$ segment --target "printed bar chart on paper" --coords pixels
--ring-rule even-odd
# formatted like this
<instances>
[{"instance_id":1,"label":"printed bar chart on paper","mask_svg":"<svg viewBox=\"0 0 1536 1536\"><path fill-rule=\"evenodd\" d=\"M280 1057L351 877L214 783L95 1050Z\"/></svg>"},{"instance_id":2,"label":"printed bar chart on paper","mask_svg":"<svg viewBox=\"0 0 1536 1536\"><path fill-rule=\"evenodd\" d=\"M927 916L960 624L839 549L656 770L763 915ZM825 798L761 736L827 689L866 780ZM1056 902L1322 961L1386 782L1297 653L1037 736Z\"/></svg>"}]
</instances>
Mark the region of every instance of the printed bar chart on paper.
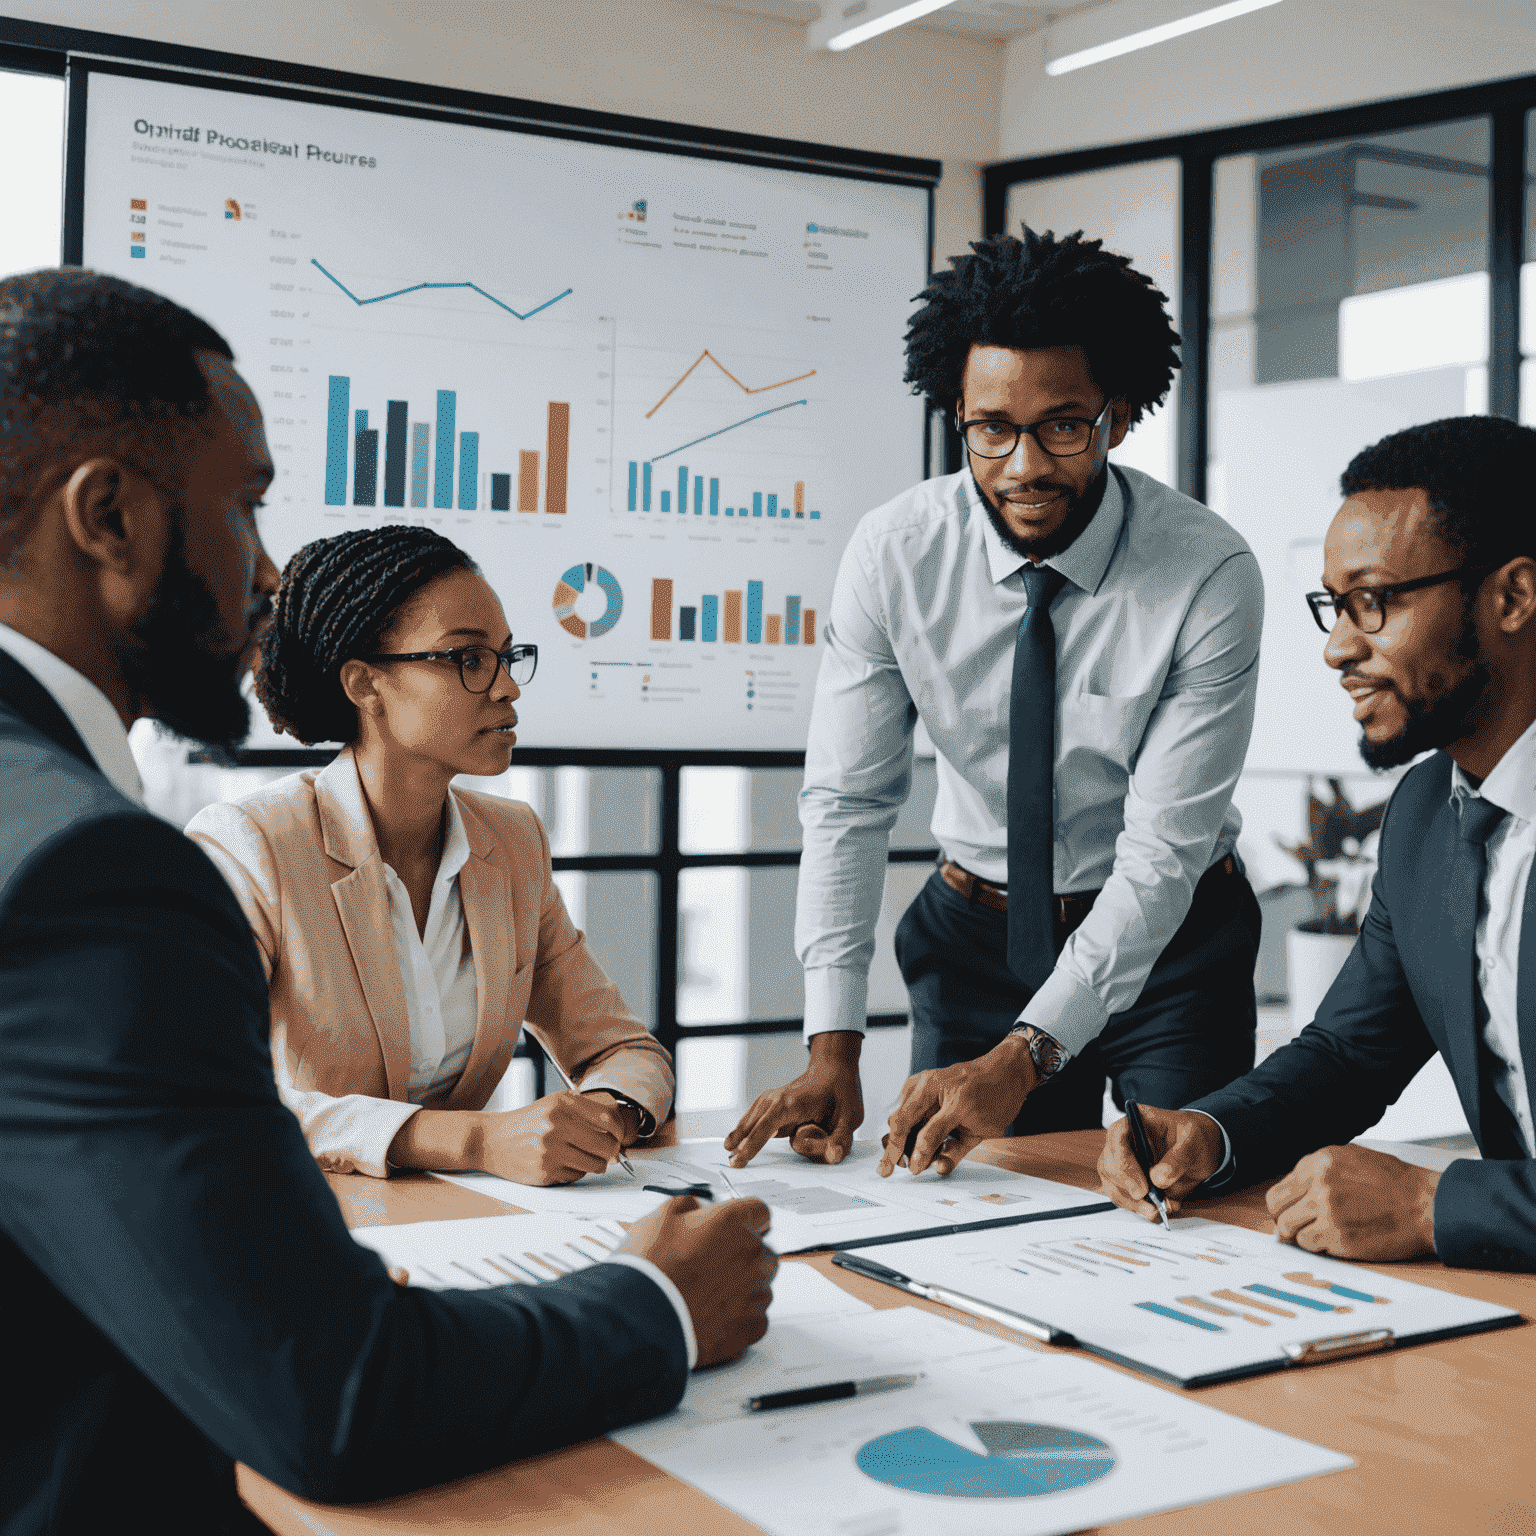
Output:
<instances>
[{"instance_id":1,"label":"printed bar chart on paper","mask_svg":"<svg viewBox=\"0 0 1536 1536\"><path fill-rule=\"evenodd\" d=\"M796 1318L773 1326L764 1340L735 1362L692 1376L680 1407L670 1415L614 1433L616 1441L777 1536L1058 1536L1348 1468L1350 1457L1264 1428L1070 1353L1038 1353L916 1308L896 1307L861 1316ZM742 1411L749 1397L825 1382L899 1373L921 1376L912 1386L880 1395L757 1414Z\"/></svg>"},{"instance_id":2,"label":"printed bar chart on paper","mask_svg":"<svg viewBox=\"0 0 1536 1536\"><path fill-rule=\"evenodd\" d=\"M1274 1237L1198 1218L1175 1219L1169 1232L1118 1210L1038 1227L984 1232L883 1248L875 1257L913 1278L1014 1310L1068 1332L1085 1348L1188 1387L1288 1366L1298 1352L1320 1359L1349 1339L1366 1345L1397 1345L1509 1325L1520 1316L1504 1308L1379 1274L1279 1243Z\"/></svg>"}]
</instances>

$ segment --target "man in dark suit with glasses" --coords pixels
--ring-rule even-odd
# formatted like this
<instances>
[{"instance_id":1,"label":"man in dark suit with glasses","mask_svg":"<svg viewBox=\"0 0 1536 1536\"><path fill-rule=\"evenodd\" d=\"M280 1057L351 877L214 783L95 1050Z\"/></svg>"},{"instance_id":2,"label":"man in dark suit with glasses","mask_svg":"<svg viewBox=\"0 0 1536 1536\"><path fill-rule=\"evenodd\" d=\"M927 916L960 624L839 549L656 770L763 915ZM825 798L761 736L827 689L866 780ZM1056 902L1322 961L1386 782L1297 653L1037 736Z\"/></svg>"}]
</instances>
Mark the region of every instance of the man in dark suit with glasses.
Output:
<instances>
[{"instance_id":1,"label":"man in dark suit with glasses","mask_svg":"<svg viewBox=\"0 0 1536 1536\"><path fill-rule=\"evenodd\" d=\"M1536 517L1536 431L1494 417L1443 420L1393 435L1358 454L1342 477L1343 502L1324 543L1324 590L1307 595L1314 617L1328 635L1323 654L1353 701L1364 761L1378 770L1399 766L1429 752L1397 785L1383 823L1372 900L1356 946L1313 1020L1297 1038L1243 1078L1181 1110L1141 1107L1155 1157L1149 1181L1169 1194L1171 1210L1192 1195L1285 1173L1267 1197L1280 1237L1311 1251L1364 1260L1406 1259L1433 1252L1449 1265L1536 1270L1536 882ZM1482 1155L1434 1173L1356 1144L1437 1050L1446 1062ZM1124 1121L1113 1128L1099 1169L1118 1204L1148 1215L1148 1179L1136 1165Z\"/></svg>"}]
</instances>

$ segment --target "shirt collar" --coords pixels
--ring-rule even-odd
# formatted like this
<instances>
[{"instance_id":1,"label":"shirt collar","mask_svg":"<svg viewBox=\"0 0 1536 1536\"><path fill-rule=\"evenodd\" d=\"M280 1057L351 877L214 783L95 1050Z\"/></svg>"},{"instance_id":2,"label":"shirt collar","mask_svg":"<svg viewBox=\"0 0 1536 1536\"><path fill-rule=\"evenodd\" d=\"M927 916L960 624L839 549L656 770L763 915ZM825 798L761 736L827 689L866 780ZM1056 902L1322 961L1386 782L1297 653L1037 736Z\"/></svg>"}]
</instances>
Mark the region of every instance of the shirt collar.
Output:
<instances>
[{"instance_id":1,"label":"shirt collar","mask_svg":"<svg viewBox=\"0 0 1536 1536\"><path fill-rule=\"evenodd\" d=\"M123 795L141 806L144 802L143 787L121 718L104 693L91 681L44 646L5 625L0 625L0 645L47 689L68 718L103 774Z\"/></svg>"},{"instance_id":2,"label":"shirt collar","mask_svg":"<svg viewBox=\"0 0 1536 1536\"><path fill-rule=\"evenodd\" d=\"M352 748L347 745L315 779L325 850L329 856L356 868L378 854L376 837L364 795ZM457 876L472 851L469 836L456 794L450 789L447 799L445 839L437 877L438 881L450 881Z\"/></svg>"},{"instance_id":3,"label":"shirt collar","mask_svg":"<svg viewBox=\"0 0 1536 1536\"><path fill-rule=\"evenodd\" d=\"M1451 799L1459 814L1460 801L1466 797L1481 797L1522 821L1536 821L1536 722L1533 722L1506 752L1477 789L1473 787L1459 764L1453 764L1451 780Z\"/></svg>"},{"instance_id":4,"label":"shirt collar","mask_svg":"<svg viewBox=\"0 0 1536 1536\"><path fill-rule=\"evenodd\" d=\"M1092 594L1103 580L1116 547L1125 518L1125 501L1118 476L1109 468L1103 497L1092 519L1069 547L1041 562L1054 569L1079 588ZM1002 540L989 514L988 505L969 470L964 471L963 488L970 505L981 519L991 581L997 585L1022 569L1027 562L1024 557Z\"/></svg>"}]
</instances>

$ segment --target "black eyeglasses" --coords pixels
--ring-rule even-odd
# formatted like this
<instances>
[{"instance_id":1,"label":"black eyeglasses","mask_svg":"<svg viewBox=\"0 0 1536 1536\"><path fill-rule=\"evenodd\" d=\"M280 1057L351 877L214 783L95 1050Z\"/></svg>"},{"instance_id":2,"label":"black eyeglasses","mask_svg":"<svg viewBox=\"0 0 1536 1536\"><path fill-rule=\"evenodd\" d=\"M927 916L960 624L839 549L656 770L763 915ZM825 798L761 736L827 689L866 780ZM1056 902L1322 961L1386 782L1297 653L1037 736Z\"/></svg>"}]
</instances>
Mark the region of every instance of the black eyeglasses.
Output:
<instances>
[{"instance_id":1,"label":"black eyeglasses","mask_svg":"<svg viewBox=\"0 0 1536 1536\"><path fill-rule=\"evenodd\" d=\"M1029 434L1048 455L1059 458L1081 455L1089 448L1095 432L1111 409L1112 400L1107 400L1097 418L1055 417L1025 427L1007 421L982 419L960 422L959 427L968 449L977 456L988 459L1004 459L1014 452L1021 436Z\"/></svg>"},{"instance_id":2,"label":"black eyeglasses","mask_svg":"<svg viewBox=\"0 0 1536 1536\"><path fill-rule=\"evenodd\" d=\"M1354 626L1364 634L1378 633L1384 625L1386 600L1413 591L1456 580L1481 580L1500 566L1492 565L1481 567L1463 567L1442 573L1384 586L1354 588L1338 596L1326 590L1306 593L1306 599L1315 621L1324 633L1330 634L1339 614L1347 614ZM1331 610L1331 616L1325 616L1325 610Z\"/></svg>"},{"instance_id":3,"label":"black eyeglasses","mask_svg":"<svg viewBox=\"0 0 1536 1536\"><path fill-rule=\"evenodd\" d=\"M371 663L391 661L450 661L457 664L463 688L474 694L486 694L493 685L498 663L519 687L526 686L535 675L539 648L534 644L515 644L500 652L488 646L475 645L444 650L412 653L380 653L359 658Z\"/></svg>"}]
</instances>

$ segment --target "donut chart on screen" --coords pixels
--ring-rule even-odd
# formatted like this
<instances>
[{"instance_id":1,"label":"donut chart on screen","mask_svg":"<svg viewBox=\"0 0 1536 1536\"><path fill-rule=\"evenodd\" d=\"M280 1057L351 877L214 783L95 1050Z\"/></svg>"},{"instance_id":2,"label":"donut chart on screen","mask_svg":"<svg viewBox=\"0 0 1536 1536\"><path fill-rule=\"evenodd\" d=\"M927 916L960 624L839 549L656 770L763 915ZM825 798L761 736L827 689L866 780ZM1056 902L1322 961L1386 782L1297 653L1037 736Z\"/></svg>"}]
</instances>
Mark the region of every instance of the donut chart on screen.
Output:
<instances>
[{"instance_id":1,"label":"donut chart on screen","mask_svg":"<svg viewBox=\"0 0 1536 1536\"><path fill-rule=\"evenodd\" d=\"M556 584L553 597L554 614L561 627L578 639L599 638L611 631L618 622L623 610L623 595L619 582L605 567L588 562L571 566ZM577 601L590 583L595 583L605 596L606 605L601 615L590 622L579 617L575 610Z\"/></svg>"}]
</instances>

